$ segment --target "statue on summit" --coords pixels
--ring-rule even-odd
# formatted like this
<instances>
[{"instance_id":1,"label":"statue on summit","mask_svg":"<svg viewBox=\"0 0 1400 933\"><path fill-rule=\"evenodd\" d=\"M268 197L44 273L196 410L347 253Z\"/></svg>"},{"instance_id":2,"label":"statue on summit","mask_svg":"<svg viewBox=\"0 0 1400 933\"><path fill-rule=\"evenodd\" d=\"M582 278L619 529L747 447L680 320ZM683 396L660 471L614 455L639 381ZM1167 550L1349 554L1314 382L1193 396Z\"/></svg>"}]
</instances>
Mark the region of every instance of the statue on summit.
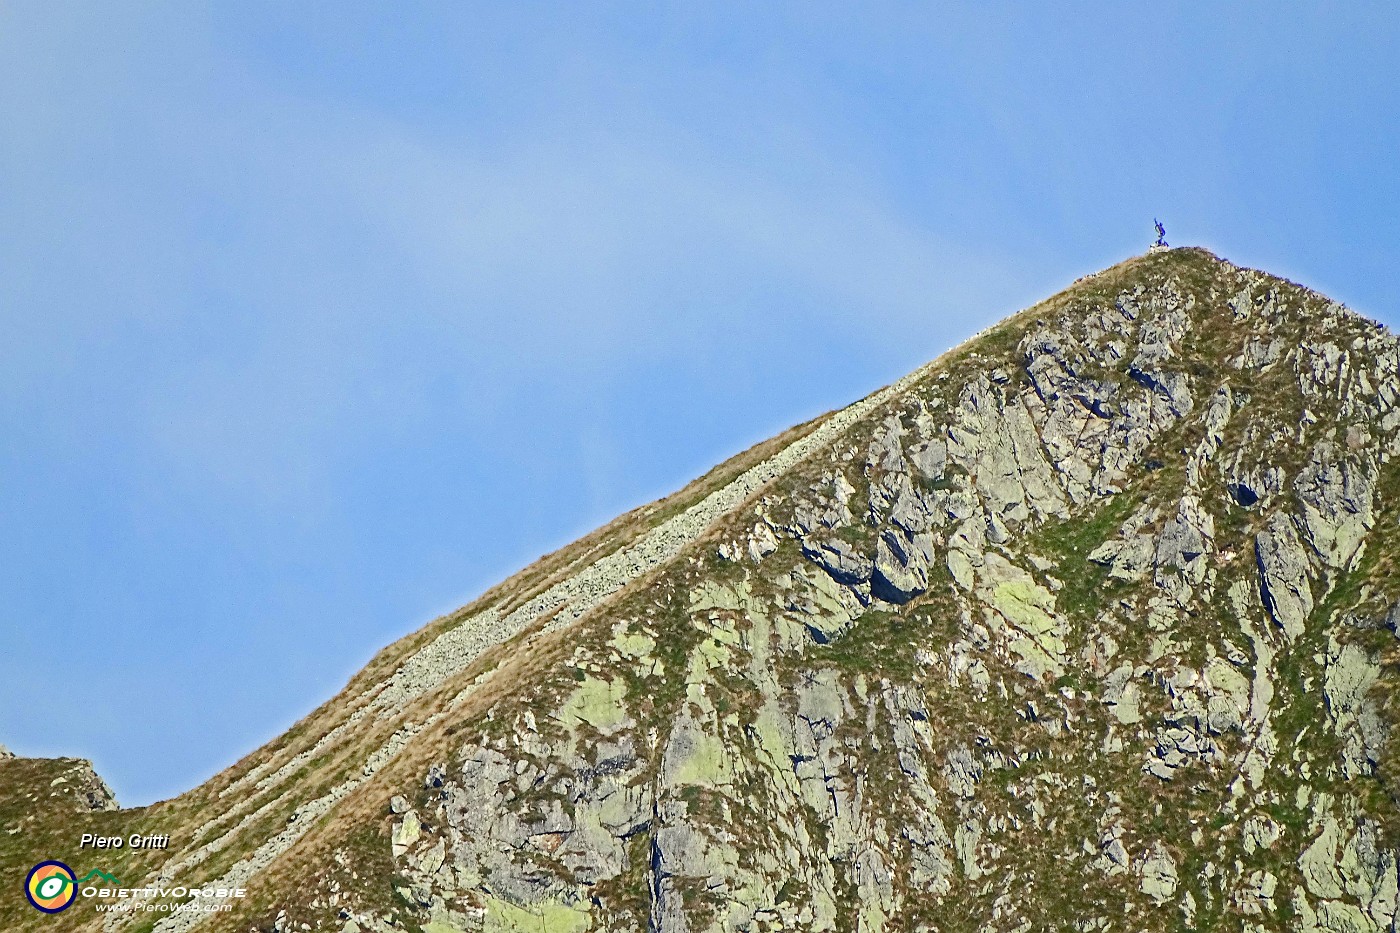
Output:
<instances>
[{"instance_id":1,"label":"statue on summit","mask_svg":"<svg viewBox=\"0 0 1400 933\"><path fill-rule=\"evenodd\" d=\"M1165 229L1163 224L1158 220L1154 218L1154 224L1157 236L1152 249L1164 249L1169 247L1165 239Z\"/></svg>"}]
</instances>

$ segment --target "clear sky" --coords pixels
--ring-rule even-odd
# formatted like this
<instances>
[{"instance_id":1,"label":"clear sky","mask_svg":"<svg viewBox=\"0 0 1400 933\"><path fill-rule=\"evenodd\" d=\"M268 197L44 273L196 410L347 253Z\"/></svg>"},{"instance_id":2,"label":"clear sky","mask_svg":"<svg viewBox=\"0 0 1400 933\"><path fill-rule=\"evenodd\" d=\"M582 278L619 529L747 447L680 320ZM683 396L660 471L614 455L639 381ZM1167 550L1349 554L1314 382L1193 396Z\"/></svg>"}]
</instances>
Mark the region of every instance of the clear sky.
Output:
<instances>
[{"instance_id":1,"label":"clear sky","mask_svg":"<svg viewBox=\"0 0 1400 933\"><path fill-rule=\"evenodd\" d=\"M1388 4L1220 4L1024 3L910 4L676 4L705 12L662 12L659 4L98 3L0 2L0 741L21 754L89 756L129 805L181 792L274 736L337 690L378 648L625 509L666 493L751 443L883 385L996 319L1147 246L1158 216L1175 244L1197 244L1309 284L1391 324L1400 310L1400 15Z\"/></svg>"}]
</instances>

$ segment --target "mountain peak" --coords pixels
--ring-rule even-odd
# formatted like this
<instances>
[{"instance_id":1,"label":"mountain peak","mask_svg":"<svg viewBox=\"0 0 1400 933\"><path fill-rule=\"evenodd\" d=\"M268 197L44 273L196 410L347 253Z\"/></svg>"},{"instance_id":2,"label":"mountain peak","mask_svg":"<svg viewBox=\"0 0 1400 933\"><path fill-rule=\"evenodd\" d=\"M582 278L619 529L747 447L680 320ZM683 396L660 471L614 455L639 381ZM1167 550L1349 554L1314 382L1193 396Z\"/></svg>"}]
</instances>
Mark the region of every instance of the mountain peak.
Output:
<instances>
[{"instance_id":1,"label":"mountain peak","mask_svg":"<svg viewBox=\"0 0 1400 933\"><path fill-rule=\"evenodd\" d=\"M1400 749L1395 738L1400 576L1392 572L1400 510L1400 347L1385 330L1307 288L1180 246L1129 258L992 327L886 388L742 453L667 499L625 515L383 651L344 691L280 738L191 793L148 809L81 818L171 836L169 851L122 851L107 868L119 876L248 888L226 914L168 913L155 930L626 930L1175 929L1246 923L1255 929L1390 929L1395 919ZM34 831L20 860L62 838Z\"/></svg>"}]
</instances>

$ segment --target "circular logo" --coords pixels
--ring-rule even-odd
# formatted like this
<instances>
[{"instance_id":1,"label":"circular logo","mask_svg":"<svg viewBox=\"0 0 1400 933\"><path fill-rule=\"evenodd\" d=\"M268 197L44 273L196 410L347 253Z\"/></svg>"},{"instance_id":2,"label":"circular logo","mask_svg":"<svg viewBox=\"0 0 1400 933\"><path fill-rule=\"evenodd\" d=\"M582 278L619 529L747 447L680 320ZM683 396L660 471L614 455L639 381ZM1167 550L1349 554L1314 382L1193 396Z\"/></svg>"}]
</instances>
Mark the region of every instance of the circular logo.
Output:
<instances>
[{"instance_id":1,"label":"circular logo","mask_svg":"<svg viewBox=\"0 0 1400 933\"><path fill-rule=\"evenodd\" d=\"M41 912L50 913L57 913L69 907L76 898L77 888L74 873L66 864L58 861L45 861L36 865L30 870L25 883L25 893L32 906Z\"/></svg>"}]
</instances>

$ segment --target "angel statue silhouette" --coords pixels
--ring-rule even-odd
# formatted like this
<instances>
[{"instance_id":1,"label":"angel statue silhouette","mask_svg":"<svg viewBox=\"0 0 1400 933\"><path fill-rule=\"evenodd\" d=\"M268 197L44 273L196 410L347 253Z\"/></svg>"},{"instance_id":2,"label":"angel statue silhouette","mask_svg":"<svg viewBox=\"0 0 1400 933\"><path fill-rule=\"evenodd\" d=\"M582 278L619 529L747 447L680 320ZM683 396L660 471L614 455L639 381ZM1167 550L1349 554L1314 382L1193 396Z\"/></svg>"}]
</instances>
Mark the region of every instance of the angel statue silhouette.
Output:
<instances>
[{"instance_id":1,"label":"angel statue silhouette","mask_svg":"<svg viewBox=\"0 0 1400 933\"><path fill-rule=\"evenodd\" d=\"M1157 236L1153 247L1162 248L1166 248L1168 245L1165 239L1165 229L1163 224L1158 220L1154 219L1154 224Z\"/></svg>"}]
</instances>

